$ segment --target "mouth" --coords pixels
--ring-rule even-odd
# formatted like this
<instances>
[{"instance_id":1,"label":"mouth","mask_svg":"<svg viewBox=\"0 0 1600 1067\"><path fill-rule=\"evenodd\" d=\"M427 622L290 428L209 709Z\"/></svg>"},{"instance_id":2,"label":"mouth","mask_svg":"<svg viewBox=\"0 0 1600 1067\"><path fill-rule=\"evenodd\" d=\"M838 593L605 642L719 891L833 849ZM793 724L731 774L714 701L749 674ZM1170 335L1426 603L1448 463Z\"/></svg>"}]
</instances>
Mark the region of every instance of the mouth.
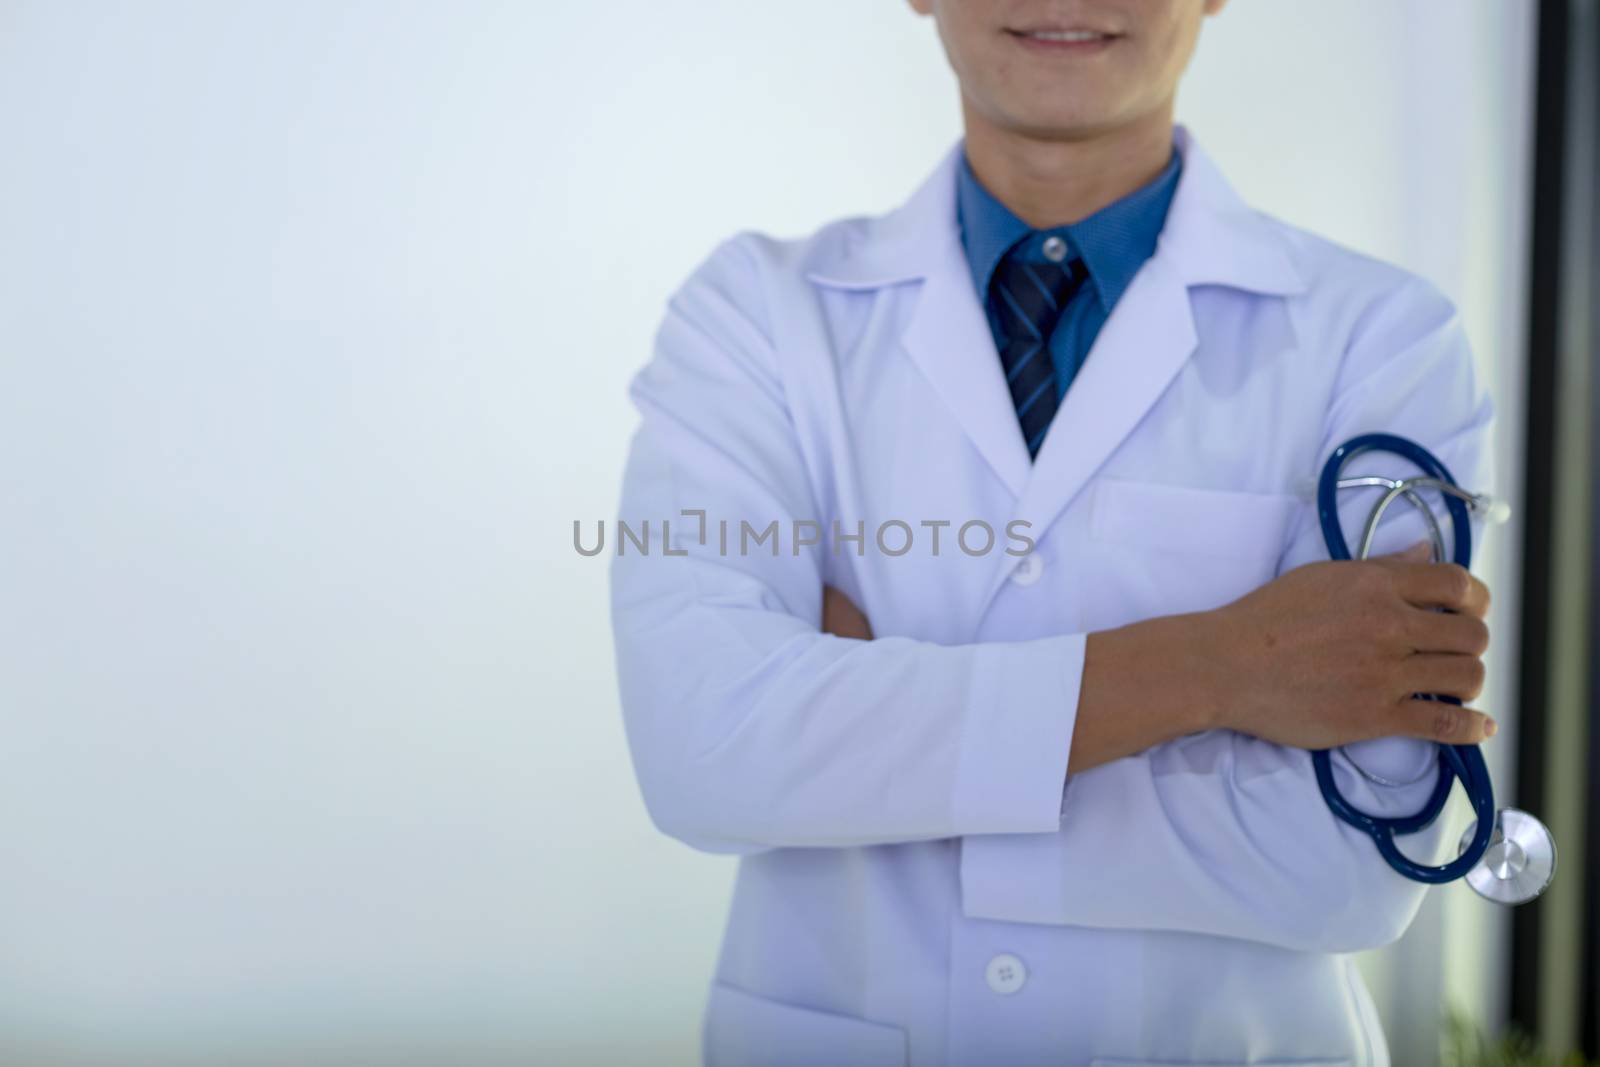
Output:
<instances>
[{"instance_id":1,"label":"mouth","mask_svg":"<svg viewBox=\"0 0 1600 1067\"><path fill-rule=\"evenodd\" d=\"M1025 48L1043 54L1068 55L1087 55L1105 51L1124 36L1115 32L1083 27L1040 26L1028 28L1006 28L1005 33Z\"/></svg>"}]
</instances>

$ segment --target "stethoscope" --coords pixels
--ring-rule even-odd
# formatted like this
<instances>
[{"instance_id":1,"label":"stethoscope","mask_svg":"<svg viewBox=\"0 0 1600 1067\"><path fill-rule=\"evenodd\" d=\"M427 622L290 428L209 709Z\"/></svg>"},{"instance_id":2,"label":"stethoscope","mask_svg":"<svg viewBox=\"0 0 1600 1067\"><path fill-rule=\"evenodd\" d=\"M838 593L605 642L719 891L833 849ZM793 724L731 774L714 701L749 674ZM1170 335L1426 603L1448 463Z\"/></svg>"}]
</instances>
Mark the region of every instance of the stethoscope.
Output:
<instances>
[{"instance_id":1,"label":"stethoscope","mask_svg":"<svg viewBox=\"0 0 1600 1067\"><path fill-rule=\"evenodd\" d=\"M1425 807L1409 817L1383 818L1354 809L1339 791L1333 776L1329 749L1312 753L1317 781L1330 808L1338 818L1369 835L1386 861L1400 874L1422 883L1439 884L1465 877L1471 887L1487 899L1507 904L1523 903L1540 895L1551 884L1557 855L1552 834L1539 819L1515 807L1496 810L1492 782L1478 745L1439 745L1439 774ZM1338 490L1369 486L1385 490L1365 522L1355 559L1367 559L1382 515L1395 500L1403 498L1425 517L1435 561L1446 558L1445 543L1437 517L1417 490L1436 489L1443 497L1454 533L1453 561L1465 568L1470 565L1471 537L1469 510L1500 520L1510 511L1502 502L1460 488L1441 461L1417 443L1392 434L1370 433L1351 438L1332 453L1323 468L1317 487L1317 503L1322 530L1332 560L1352 559L1339 518L1336 499ZM1423 830L1441 814L1456 780L1461 782L1477 817L1461 839L1458 858L1441 866L1421 865L1399 852L1394 836ZM1424 474L1399 480L1372 476L1340 478L1345 465L1359 455L1384 450L1408 460ZM1450 695L1422 694L1430 699L1461 703Z\"/></svg>"}]
</instances>

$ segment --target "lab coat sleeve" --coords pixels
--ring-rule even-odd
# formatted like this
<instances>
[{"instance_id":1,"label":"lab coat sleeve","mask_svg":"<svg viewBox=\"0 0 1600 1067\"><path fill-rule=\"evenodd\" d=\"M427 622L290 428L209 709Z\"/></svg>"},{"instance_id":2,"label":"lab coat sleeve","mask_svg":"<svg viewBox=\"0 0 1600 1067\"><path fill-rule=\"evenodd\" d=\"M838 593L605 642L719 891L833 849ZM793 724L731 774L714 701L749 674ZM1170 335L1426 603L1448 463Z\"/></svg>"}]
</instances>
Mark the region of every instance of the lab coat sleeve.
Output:
<instances>
[{"instance_id":1,"label":"lab coat sleeve","mask_svg":"<svg viewBox=\"0 0 1600 1067\"><path fill-rule=\"evenodd\" d=\"M1440 459L1463 488L1495 495L1492 445L1493 403L1480 384L1458 315L1444 297L1417 279L1394 302L1370 315L1346 367L1347 384L1332 407L1320 454L1324 459L1341 443L1363 432L1390 432L1415 439ZM1348 745L1339 754L1370 780L1402 786L1377 792L1378 813L1388 814L1414 811L1428 797L1436 775L1438 746L1414 738L1382 738ZM1370 555L1391 554L1430 537L1422 514L1402 500L1389 507L1376 531ZM1328 556L1313 499L1297 512L1291 542L1279 565L1279 573ZM1360 532L1381 490L1355 489L1339 493L1341 520L1351 552L1358 550ZM1359 456L1346 465L1344 475L1406 476L1424 473L1390 453ZM1437 495L1430 493L1449 559L1454 540L1452 528ZM1471 529L1474 570L1479 570L1486 524L1474 514ZM1383 358L1397 344L1406 346L1394 358Z\"/></svg>"},{"instance_id":2,"label":"lab coat sleeve","mask_svg":"<svg viewBox=\"0 0 1600 1067\"><path fill-rule=\"evenodd\" d=\"M1344 952L1376 947L1399 938L1417 913L1426 887L1398 875L1383 861L1370 838L1334 818L1316 784L1310 753L1227 730L1213 729L1069 777L1062 829L1057 834L995 845L1010 862L989 864L970 842L962 880L967 914L980 917L1118 928L1163 928L1249 939L1300 950ZM1357 321L1326 422L1317 464L1342 441L1362 432L1387 431L1409 436L1436 453L1464 487L1489 489L1491 402L1478 384L1460 322L1447 301L1421 282L1411 282L1380 301ZM1377 814L1408 814L1420 808L1433 786L1437 746L1417 739L1389 738L1334 751L1334 774L1343 793L1359 808ZM1326 556L1313 506L1308 503L1290 531L1279 571ZM1441 845L1462 832L1462 822L1443 816L1428 829L1400 839L1407 855L1440 863ZM1396 550L1425 536L1413 509L1397 504L1381 528L1375 552ZM1347 531L1358 531L1373 499L1348 490L1342 503ZM1351 463L1350 473L1396 471L1393 457L1378 457L1370 464Z\"/></svg>"},{"instance_id":3,"label":"lab coat sleeve","mask_svg":"<svg viewBox=\"0 0 1600 1067\"><path fill-rule=\"evenodd\" d=\"M649 523L649 555L620 539L611 563L613 628L625 729L646 807L661 830L705 851L747 853L773 847L865 845L986 833L1046 832L1057 828L1083 658L1083 635L1060 635L1027 642L947 646L896 637L861 642L819 632L824 571L820 546L794 549L796 520L821 522L771 342L760 271L741 234L721 244L671 297L650 360L630 386L642 419L628 455L619 516L638 540ZM776 521L778 539L754 543Z\"/></svg>"}]
</instances>

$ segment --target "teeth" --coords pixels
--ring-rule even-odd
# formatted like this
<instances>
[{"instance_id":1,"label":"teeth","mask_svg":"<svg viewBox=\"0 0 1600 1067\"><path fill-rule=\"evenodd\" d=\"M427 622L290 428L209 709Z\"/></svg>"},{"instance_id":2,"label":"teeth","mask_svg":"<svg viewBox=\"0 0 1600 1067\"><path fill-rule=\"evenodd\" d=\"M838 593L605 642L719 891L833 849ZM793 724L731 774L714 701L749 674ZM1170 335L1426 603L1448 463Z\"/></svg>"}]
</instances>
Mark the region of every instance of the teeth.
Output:
<instances>
[{"instance_id":1,"label":"teeth","mask_svg":"<svg viewBox=\"0 0 1600 1067\"><path fill-rule=\"evenodd\" d=\"M1101 39L1106 35L1091 31L1033 31L1026 34L1026 36L1042 40L1069 42L1087 42Z\"/></svg>"}]
</instances>

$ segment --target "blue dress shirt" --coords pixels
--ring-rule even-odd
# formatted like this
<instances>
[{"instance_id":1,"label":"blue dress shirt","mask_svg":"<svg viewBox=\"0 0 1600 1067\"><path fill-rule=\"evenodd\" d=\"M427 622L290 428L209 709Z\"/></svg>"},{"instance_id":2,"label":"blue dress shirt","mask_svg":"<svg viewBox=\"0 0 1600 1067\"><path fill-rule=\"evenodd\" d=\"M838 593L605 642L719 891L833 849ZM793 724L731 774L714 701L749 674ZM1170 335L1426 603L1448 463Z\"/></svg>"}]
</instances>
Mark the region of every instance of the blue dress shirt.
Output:
<instances>
[{"instance_id":1,"label":"blue dress shirt","mask_svg":"<svg viewBox=\"0 0 1600 1067\"><path fill-rule=\"evenodd\" d=\"M1066 240L1067 254L1062 266L1081 256L1090 278L1069 301L1051 335L1049 348L1055 371L1057 399L1064 396L1103 324L1141 266L1154 251L1181 171L1181 157L1175 149L1165 169L1152 181L1076 223L1034 231L988 191L972 172L963 148L958 179L958 212L963 246L998 349L1004 346L1004 334L991 297L990 280L998 263L1012 249L1028 263L1047 263L1041 245L1052 235Z\"/></svg>"}]
</instances>

